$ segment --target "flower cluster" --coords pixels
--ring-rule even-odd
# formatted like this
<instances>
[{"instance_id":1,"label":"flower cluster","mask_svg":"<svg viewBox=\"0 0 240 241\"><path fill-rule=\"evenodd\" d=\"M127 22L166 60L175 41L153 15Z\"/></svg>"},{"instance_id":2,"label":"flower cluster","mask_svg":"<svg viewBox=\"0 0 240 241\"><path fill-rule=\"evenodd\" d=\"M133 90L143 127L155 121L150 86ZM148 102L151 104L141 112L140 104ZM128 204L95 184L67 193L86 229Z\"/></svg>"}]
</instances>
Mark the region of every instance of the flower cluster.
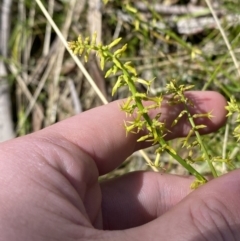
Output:
<instances>
[{"instance_id":1,"label":"flower cluster","mask_svg":"<svg viewBox=\"0 0 240 241\"><path fill-rule=\"evenodd\" d=\"M121 38L116 39L108 45L96 44L96 35L94 35L92 39L79 37L77 41L69 42L69 46L73 53L79 55L83 55L87 62L90 51L95 51L100 58L101 68L103 69L107 66L105 77L108 77L117 73L120 73L112 90L112 95L114 95L121 86L127 86L131 95L121 106L121 110L132 117L130 121L126 121L124 125L127 133L138 133L143 130L145 134L138 139L138 141L149 141L160 146L156 149L157 157L153 165L159 166L159 154L164 151L168 153L191 173L196 177L196 182L193 183L192 187L195 188L201 184L205 183L207 180L191 165L194 161L192 158L192 151L190 150L188 158L183 158L165 141L164 137L169 130L167 130L165 123L160 121L161 111L152 119L150 113L154 108L160 110L163 100L163 95L153 97L148 95L148 90L153 80L146 80L139 77L136 70L131 62L124 62L120 59L125 51L127 50L127 44L126 44L119 48L115 47L120 43ZM204 144L198 131L206 126L202 125L196 125L194 121L197 118L210 118L212 117L211 113L197 114L192 115L189 110L189 107L193 108L194 104L190 99L186 97L185 92L193 88L193 86L178 85L176 81L172 79L166 86L166 95L168 95L168 103L171 105L176 105L180 104L184 106L183 110L175 119L172 124L172 126L176 125L183 116L187 116L187 118L192 127L187 136L184 140L183 145L189 149L194 146L200 145L203 154L199 159L207 161L214 176L218 176L217 175L212 163L214 161L208 153ZM137 91L137 86L138 84L146 86L146 92L142 93ZM189 138L193 135L197 136L193 142L189 143ZM146 100L148 104L144 104Z\"/></svg>"},{"instance_id":2,"label":"flower cluster","mask_svg":"<svg viewBox=\"0 0 240 241\"><path fill-rule=\"evenodd\" d=\"M116 82L112 89L112 95L114 95L119 88L127 85L132 95L122 104L121 109L128 114L135 116L134 121L130 121L124 124L127 132L137 133L146 129L150 132L148 134L140 138L138 141L144 141L148 140L154 143L160 142L160 138L163 138L166 132L165 124L160 122L159 119L160 115L158 114L154 119L150 119L149 114L148 114L150 110L160 108L163 98L164 97L160 96L154 97L148 96L148 90L153 80L146 80L141 78L137 76L137 72L130 62L121 63L120 59L122 55L127 49L127 43L120 48L111 53L112 48L119 44L122 38L118 38L108 45L104 46L100 44L96 44L96 35L95 34L90 42L89 38L82 39L82 36L78 37L77 41L69 42L69 46L73 53L77 55L83 55L86 61L88 60L88 57L91 51L96 51L97 55L99 56L102 70L105 67L107 62L112 63L112 65L106 71L105 78L115 74L120 71L121 73L118 77ZM146 93L139 93L136 87L137 83L145 86L147 90ZM143 101L149 101L153 104L146 106L143 105Z\"/></svg>"}]
</instances>

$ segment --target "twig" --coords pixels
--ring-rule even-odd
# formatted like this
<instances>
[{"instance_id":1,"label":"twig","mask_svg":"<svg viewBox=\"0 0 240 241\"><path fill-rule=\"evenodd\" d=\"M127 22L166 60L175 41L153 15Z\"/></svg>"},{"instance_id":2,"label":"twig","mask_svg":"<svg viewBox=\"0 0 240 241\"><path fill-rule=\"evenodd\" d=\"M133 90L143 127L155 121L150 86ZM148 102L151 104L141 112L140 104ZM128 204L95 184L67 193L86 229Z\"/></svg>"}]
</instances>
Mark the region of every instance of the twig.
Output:
<instances>
[{"instance_id":1,"label":"twig","mask_svg":"<svg viewBox=\"0 0 240 241\"><path fill-rule=\"evenodd\" d=\"M1 15L1 23L0 46L0 51L2 56L6 57L8 52L8 45L10 26L9 27L10 19L10 11L12 3L12 0L5 0L2 2Z\"/></svg>"},{"instance_id":2,"label":"twig","mask_svg":"<svg viewBox=\"0 0 240 241\"><path fill-rule=\"evenodd\" d=\"M238 62L233 51L228 39L224 31L216 14L212 6L212 5L209 0L205 0L205 1L209 8L215 21L222 36L226 45L231 56L234 64L238 73L238 74L240 78L240 67Z\"/></svg>"},{"instance_id":3,"label":"twig","mask_svg":"<svg viewBox=\"0 0 240 241\"><path fill-rule=\"evenodd\" d=\"M119 11L118 13L118 18L116 19L118 19L116 28L115 29L113 36L113 39L115 39L119 38L120 33L122 28L123 22L120 16L119 15Z\"/></svg>"},{"instance_id":4,"label":"twig","mask_svg":"<svg viewBox=\"0 0 240 241\"><path fill-rule=\"evenodd\" d=\"M26 11L25 7L24 2L23 0L19 0L18 5L18 16L21 28L21 30L19 33L19 44L18 48L20 46L18 53L20 55L16 56L19 58L17 60L19 63L24 62L21 64L23 65L23 69L27 70L27 63L25 62L25 58L21 56L24 56L24 51L22 52L21 50L25 48L27 40L27 36L25 24L26 22ZM27 72L24 73L22 72L23 79L26 81L28 79L28 75L24 74ZM23 61L22 60L23 58Z\"/></svg>"},{"instance_id":5,"label":"twig","mask_svg":"<svg viewBox=\"0 0 240 241\"><path fill-rule=\"evenodd\" d=\"M142 150L139 151L139 152L148 164L152 169L153 171L158 172L160 171L154 166L154 164L147 155L146 152L145 152Z\"/></svg>"},{"instance_id":6,"label":"twig","mask_svg":"<svg viewBox=\"0 0 240 241\"><path fill-rule=\"evenodd\" d=\"M34 0L31 4L31 6L28 19L28 31L31 32L27 35L29 36L27 40L26 47L24 53L24 63L28 64L31 52L32 44L32 30L34 25L35 11L36 13L35 8L35 6L36 4ZM28 77L29 79L29 76Z\"/></svg>"},{"instance_id":7,"label":"twig","mask_svg":"<svg viewBox=\"0 0 240 241\"><path fill-rule=\"evenodd\" d=\"M75 114L78 114L82 112L82 106L80 101L78 97L78 96L74 83L72 79L68 79L68 83L71 95L74 108Z\"/></svg>"},{"instance_id":8,"label":"twig","mask_svg":"<svg viewBox=\"0 0 240 241\"><path fill-rule=\"evenodd\" d=\"M43 56L46 56L48 54L50 46L51 34L51 25L48 21L47 23L45 33L44 43L43 48ZM48 12L51 17L52 17L54 8L54 0L49 0L48 5Z\"/></svg>"},{"instance_id":9,"label":"twig","mask_svg":"<svg viewBox=\"0 0 240 241\"><path fill-rule=\"evenodd\" d=\"M223 143L222 154L222 159L225 159L226 157L227 146L229 133L229 124L226 124L226 127L224 137ZM224 161L222 164L222 173L226 173L226 164Z\"/></svg>"},{"instance_id":10,"label":"twig","mask_svg":"<svg viewBox=\"0 0 240 241\"><path fill-rule=\"evenodd\" d=\"M40 75L46 67L52 55L56 50L60 42L58 38L56 39L55 39L51 46L50 50L47 56L42 56L37 62L36 66L35 66L33 71L29 77L29 83L36 83L40 77Z\"/></svg>"},{"instance_id":11,"label":"twig","mask_svg":"<svg viewBox=\"0 0 240 241\"><path fill-rule=\"evenodd\" d=\"M9 67L10 70L14 76L15 76L18 83L23 92L29 101L29 102L33 101L33 99L32 95L28 89L26 85L24 80L22 78L18 73L17 69L16 68L13 64L10 64ZM37 104L36 106L35 104L35 107L37 110L40 118L43 118L44 116L43 112L42 111Z\"/></svg>"},{"instance_id":12,"label":"twig","mask_svg":"<svg viewBox=\"0 0 240 241\"><path fill-rule=\"evenodd\" d=\"M86 0L78 0L77 4L78 4L77 6L79 7L75 8L73 16L73 22L75 23L79 23L79 19L81 15L81 13L82 13L84 9L86 4Z\"/></svg>"},{"instance_id":13,"label":"twig","mask_svg":"<svg viewBox=\"0 0 240 241\"><path fill-rule=\"evenodd\" d=\"M13 126L11 112L11 104L9 92L9 87L8 83L5 78L4 76L1 80L0 78L0 142L1 142L14 138L15 135L13 130ZM0 74L3 74L5 70L5 67L1 61L0 63Z\"/></svg>"},{"instance_id":14,"label":"twig","mask_svg":"<svg viewBox=\"0 0 240 241\"><path fill-rule=\"evenodd\" d=\"M88 11L88 24L90 32L91 37L92 36L96 33L97 35L97 40L96 38L97 43L101 43L102 41L102 14L100 9L101 7L101 1L103 0L89 0L88 3L89 8ZM100 64L99 60L93 52L90 56L90 59L94 60L88 63L89 69L89 74L94 77L93 78L100 90L107 99L107 97L106 86L104 77L101 70L99 69Z\"/></svg>"},{"instance_id":15,"label":"twig","mask_svg":"<svg viewBox=\"0 0 240 241\"><path fill-rule=\"evenodd\" d=\"M195 18L193 17L185 19L176 19L168 18L168 24L164 22L156 21L155 26L159 31L167 29L167 24L168 26L170 22L171 23L176 25L176 31L180 34L190 35L194 35L204 31L204 30L209 29L215 29L218 27L214 19L210 16L209 17L205 17ZM120 19L121 18L123 22L133 23L133 17L120 11L118 11L118 15ZM231 14L224 16L224 21L225 21L229 24L234 25L236 22L236 15L232 15ZM147 22L146 22L141 24L147 24L148 28L149 26Z\"/></svg>"},{"instance_id":16,"label":"twig","mask_svg":"<svg viewBox=\"0 0 240 241\"><path fill-rule=\"evenodd\" d=\"M156 3L157 4L151 4L151 8L155 11L160 14L169 15L182 15L189 14L194 15L199 14L203 14L205 15L210 13L208 8L198 6L190 5L164 5ZM149 7L144 3L142 2L139 2L135 3L136 8L141 11L149 11ZM218 12L220 12L219 10Z\"/></svg>"},{"instance_id":17,"label":"twig","mask_svg":"<svg viewBox=\"0 0 240 241\"><path fill-rule=\"evenodd\" d=\"M90 32L91 35L93 35L95 31L97 34L97 40L96 38L97 43L98 43L102 42L102 19L101 8L101 4L102 0L89 0L88 3L89 7L88 12L88 20Z\"/></svg>"},{"instance_id":18,"label":"twig","mask_svg":"<svg viewBox=\"0 0 240 241\"><path fill-rule=\"evenodd\" d=\"M16 130L17 135L21 129L26 121L29 115L34 107L39 96L43 88L50 73L53 67L56 60L56 54L54 55L52 55L50 60L48 63L47 68L45 71L45 72L40 80L37 88L33 96L30 100L28 107L26 109L25 114L23 119L21 119L21 122L19 122L17 127ZM40 117L42 120L44 116L42 115Z\"/></svg>"},{"instance_id":19,"label":"twig","mask_svg":"<svg viewBox=\"0 0 240 241\"><path fill-rule=\"evenodd\" d=\"M13 127L11 111L11 105L9 89L9 85L6 76L7 76L7 72L5 64L1 59L0 61L0 142L2 142L6 140L11 139L15 136ZM2 2L1 10L0 33L0 54L5 58L7 58L8 52L9 33L10 29L10 11L12 3L12 0L5 0L3 1Z\"/></svg>"},{"instance_id":20,"label":"twig","mask_svg":"<svg viewBox=\"0 0 240 241\"><path fill-rule=\"evenodd\" d=\"M58 47L58 54L56 62L54 69L52 86L50 87L50 91L49 95L50 97L47 112L47 117L45 123L46 126L53 124L56 120L57 112L58 99L60 94L59 84L59 80L62 67L65 50L65 49L64 45L60 44ZM69 29L71 25L73 14L74 9L76 4L76 0L73 0L69 2L69 8L66 15L66 21L65 21L61 31L64 38L65 39L67 39L68 35Z\"/></svg>"}]
</instances>

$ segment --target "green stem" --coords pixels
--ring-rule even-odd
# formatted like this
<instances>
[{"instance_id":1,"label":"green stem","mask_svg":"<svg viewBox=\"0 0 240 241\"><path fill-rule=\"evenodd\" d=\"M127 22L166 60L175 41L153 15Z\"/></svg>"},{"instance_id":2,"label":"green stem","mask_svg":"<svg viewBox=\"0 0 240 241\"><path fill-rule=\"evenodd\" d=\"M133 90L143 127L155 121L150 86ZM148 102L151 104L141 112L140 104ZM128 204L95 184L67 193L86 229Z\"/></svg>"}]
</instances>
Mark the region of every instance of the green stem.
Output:
<instances>
[{"instance_id":1,"label":"green stem","mask_svg":"<svg viewBox=\"0 0 240 241\"><path fill-rule=\"evenodd\" d=\"M201 136L197 130L196 131L196 126L192 117L186 105L185 106L185 110L187 111L188 119L191 125L194 130L194 132L199 143L201 147L201 148L205 155L207 160L207 162L214 177L214 178L218 177L216 170L213 165L211 159L209 155L206 147L202 140Z\"/></svg>"},{"instance_id":2,"label":"green stem","mask_svg":"<svg viewBox=\"0 0 240 241\"><path fill-rule=\"evenodd\" d=\"M193 175L202 183L206 183L208 180L195 169L182 158L177 154L176 154L174 150L168 149L165 151L177 161ZM117 63L118 67L122 70L124 75L127 76L128 80L128 84L130 91L131 92L133 96L136 96L137 92L136 88L131 76L128 71L117 57L112 54L109 50L105 49L104 51L105 51L106 56L108 56L112 59L114 63ZM140 97L136 97L134 98L135 102L139 110L142 111L144 110L144 106L142 102ZM157 130L156 129L157 134L159 137L159 141L158 141L160 146L167 146L167 142L161 137L161 133ZM147 113L143 113L143 116L147 123L149 127L152 127L152 123L153 124L151 119ZM99 51L96 48L95 51Z\"/></svg>"},{"instance_id":3,"label":"green stem","mask_svg":"<svg viewBox=\"0 0 240 241\"><path fill-rule=\"evenodd\" d=\"M204 183L207 182L206 178L203 176L195 169L182 158L177 154L174 151L166 149L166 152L182 165L185 168L200 181ZM134 97L137 92L135 85L131 78L131 77L128 72L117 58L116 59L122 67L122 72L123 70L124 75L128 76L128 81L129 81L128 85L131 92ZM144 106L142 103L141 99L138 97L136 97L135 100L137 106L140 111L142 111L144 110ZM151 128L152 125L152 121L148 114L144 112L143 116L147 123ZM167 145L167 143L161 136L161 135L158 130L156 130L159 137L160 137L159 142L160 145L163 146Z\"/></svg>"}]
</instances>

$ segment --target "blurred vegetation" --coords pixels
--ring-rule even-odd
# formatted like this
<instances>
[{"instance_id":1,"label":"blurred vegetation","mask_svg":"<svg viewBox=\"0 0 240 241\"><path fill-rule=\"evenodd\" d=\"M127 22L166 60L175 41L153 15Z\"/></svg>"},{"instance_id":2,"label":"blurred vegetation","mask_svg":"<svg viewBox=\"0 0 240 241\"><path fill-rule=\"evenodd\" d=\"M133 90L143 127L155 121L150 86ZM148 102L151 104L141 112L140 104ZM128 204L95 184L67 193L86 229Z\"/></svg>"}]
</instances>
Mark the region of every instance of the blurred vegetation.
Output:
<instances>
[{"instance_id":1,"label":"blurred vegetation","mask_svg":"<svg viewBox=\"0 0 240 241\"><path fill-rule=\"evenodd\" d=\"M174 79L184 84L194 84L196 90L212 90L220 92L228 99L233 95L240 104L240 69L237 70L229 51L209 8L204 0L164 0L160 1L112 0L106 4L98 4L94 10L101 14L101 34L101 41L105 44L110 43L114 38L123 37L123 43L128 43L128 50L123 58L133 62L140 76L145 79L156 78L150 89L152 95L160 94L168 81ZM9 51L8 58L2 58L8 69L8 79L11 90L12 111L16 135L21 136L38 130L76 114L102 104L82 73L78 68L68 53L59 51L61 44L55 32L49 26L48 22L35 1L25 0L13 0L11 11L11 26L8 44ZM67 16L72 16L66 35L67 40L73 40L80 34L84 36L91 36L89 17L94 19L93 12L89 7L91 1L76 0L76 4L71 10L70 1L50 0L52 1L42 1L50 13L52 4L52 18L60 29L65 31L67 27L63 28L67 20ZM222 29L230 43L234 55L239 63L240 59L240 0L213 0L212 3L214 11L220 22ZM234 116L227 121L227 125L216 133L204 137L210 152L218 156L230 156L238 168L240 164L239 146L231 135L234 125ZM109 101L127 97L127 89L122 88L115 97L111 97L111 89L116 79L112 77L104 80L104 75L99 68L97 60L93 57L92 61L85 65L91 76ZM149 169L139 153L136 153L111 175L116 175L135 170ZM162 164L162 171L168 171L179 174L185 174L185 170L180 167L167 156L161 156ZM222 163L216 163L217 170L224 173L228 168ZM206 164L200 162L199 167L203 173L208 174L209 170ZM150 159L155 160L154 148L148 148L147 153ZM172 144L184 154L179 140L174 140ZM63 56L61 61L61 52Z\"/></svg>"}]
</instances>

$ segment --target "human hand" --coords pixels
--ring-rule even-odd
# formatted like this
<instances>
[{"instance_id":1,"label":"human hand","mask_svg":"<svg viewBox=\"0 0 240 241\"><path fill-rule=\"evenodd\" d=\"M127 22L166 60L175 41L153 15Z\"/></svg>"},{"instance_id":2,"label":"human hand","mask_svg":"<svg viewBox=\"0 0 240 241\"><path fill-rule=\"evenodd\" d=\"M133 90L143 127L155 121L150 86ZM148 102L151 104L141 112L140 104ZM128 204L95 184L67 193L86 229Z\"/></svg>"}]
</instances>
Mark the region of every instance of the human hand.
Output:
<instances>
[{"instance_id":1,"label":"human hand","mask_svg":"<svg viewBox=\"0 0 240 241\"><path fill-rule=\"evenodd\" d=\"M146 146L144 143L136 143L137 135L127 135L121 124L126 115L118 110L119 101L94 109L47 128L39 132L0 144L0 240L14 241L87 240L185 240L238 240L240 219L238 208L240 197L239 187L240 179L239 170L212 181L190 194L189 185L193 181L185 177L175 176L150 172L137 172L128 174L116 179L99 184L98 177L114 169L133 152ZM216 130L225 122L225 100L219 94L212 92L191 92L197 107L203 112L213 110L214 117L211 121L204 120L208 126L204 131L209 132ZM170 139L186 135L190 127L182 120L166 138ZM169 124L179 110L173 110L166 106L161 117Z\"/></svg>"}]
</instances>

